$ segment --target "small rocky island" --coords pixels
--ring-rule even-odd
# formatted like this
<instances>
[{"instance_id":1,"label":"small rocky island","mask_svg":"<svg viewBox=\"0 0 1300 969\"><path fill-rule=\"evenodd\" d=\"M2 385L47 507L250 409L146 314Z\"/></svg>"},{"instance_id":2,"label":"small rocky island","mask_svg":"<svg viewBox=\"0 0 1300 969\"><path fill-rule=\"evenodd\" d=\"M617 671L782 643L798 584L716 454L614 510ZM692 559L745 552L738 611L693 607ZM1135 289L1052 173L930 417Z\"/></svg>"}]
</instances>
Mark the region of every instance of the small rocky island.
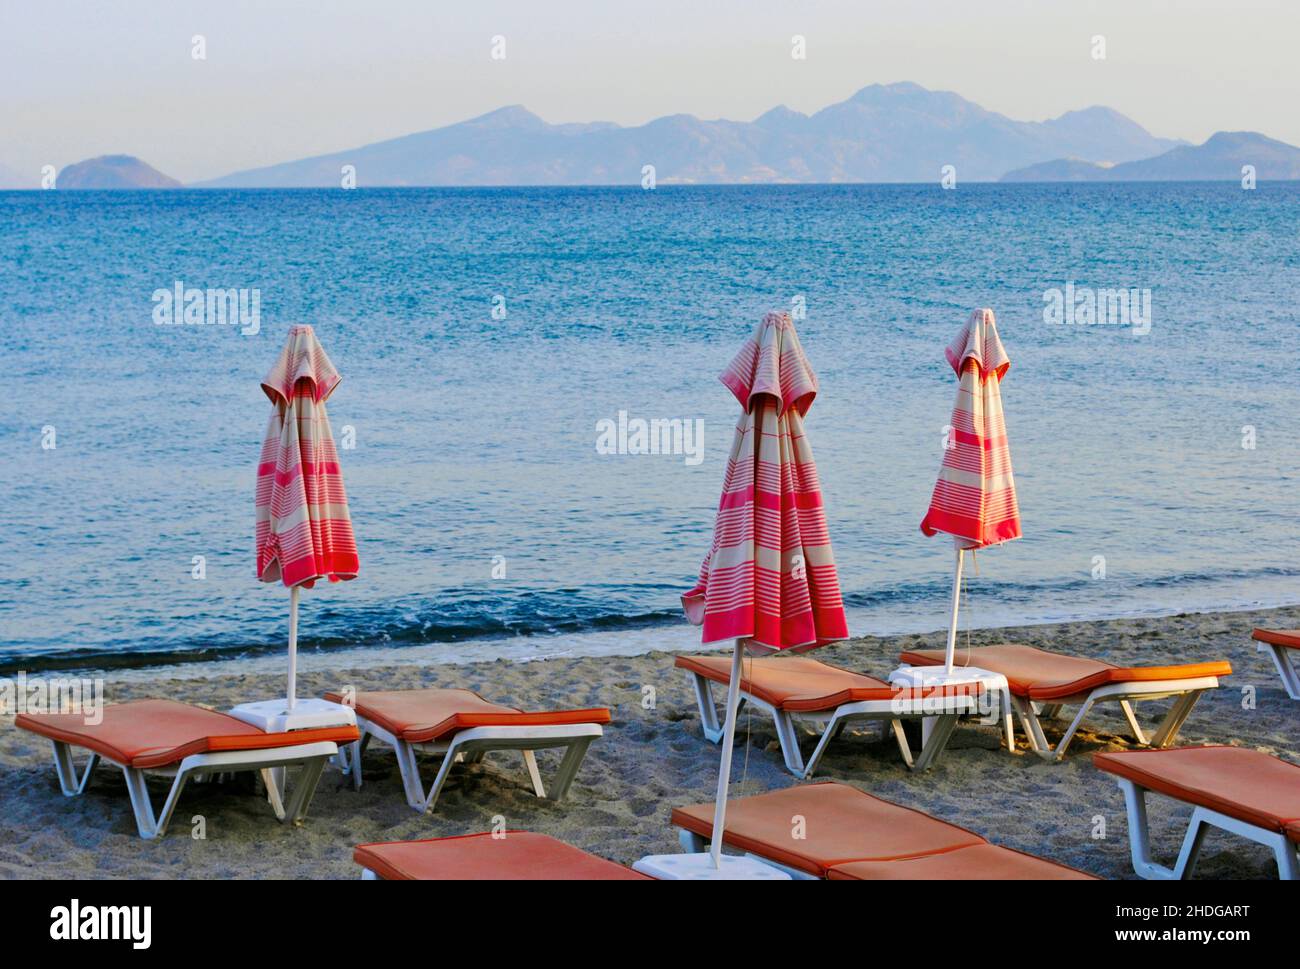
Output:
<instances>
[{"instance_id":1,"label":"small rocky island","mask_svg":"<svg viewBox=\"0 0 1300 969\"><path fill-rule=\"evenodd\" d=\"M160 172L138 158L127 155L106 155L75 163L64 168L57 174L56 189L70 189L97 190L110 189L173 189L182 187L180 182Z\"/></svg>"}]
</instances>

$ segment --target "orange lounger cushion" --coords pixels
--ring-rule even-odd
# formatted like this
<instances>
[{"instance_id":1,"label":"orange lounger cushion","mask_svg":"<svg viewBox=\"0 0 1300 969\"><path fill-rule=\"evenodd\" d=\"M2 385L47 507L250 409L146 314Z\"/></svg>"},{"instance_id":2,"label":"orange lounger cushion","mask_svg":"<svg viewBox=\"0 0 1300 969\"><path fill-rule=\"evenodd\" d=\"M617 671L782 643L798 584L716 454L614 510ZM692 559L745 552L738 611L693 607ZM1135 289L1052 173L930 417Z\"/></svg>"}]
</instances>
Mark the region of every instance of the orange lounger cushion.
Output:
<instances>
[{"instance_id":1,"label":"orange lounger cushion","mask_svg":"<svg viewBox=\"0 0 1300 969\"><path fill-rule=\"evenodd\" d=\"M15 718L15 725L51 739L87 749L125 766L144 770L174 764L195 753L268 749L324 741L346 744L358 739L358 730L352 726L311 729L270 734L227 714L167 699L145 699L104 706L102 722L89 726L81 714L21 714Z\"/></svg>"},{"instance_id":2,"label":"orange lounger cushion","mask_svg":"<svg viewBox=\"0 0 1300 969\"><path fill-rule=\"evenodd\" d=\"M980 844L945 852L889 861L865 861L845 863L828 868L827 877L832 880L1097 880L1096 877L1063 865L1007 848L990 844Z\"/></svg>"},{"instance_id":3,"label":"orange lounger cushion","mask_svg":"<svg viewBox=\"0 0 1300 969\"><path fill-rule=\"evenodd\" d=\"M939 852L986 843L980 836L917 811L872 796L847 785L826 781L729 801L723 844L823 878L832 866L863 860L882 861ZM672 823L707 839L712 835L713 803L673 809Z\"/></svg>"},{"instance_id":4,"label":"orange lounger cushion","mask_svg":"<svg viewBox=\"0 0 1300 969\"><path fill-rule=\"evenodd\" d=\"M503 837L493 837L490 833L417 841L365 844L355 847L354 861L385 879L398 880L651 880L646 876L545 835L510 831Z\"/></svg>"},{"instance_id":5,"label":"orange lounger cushion","mask_svg":"<svg viewBox=\"0 0 1300 969\"><path fill-rule=\"evenodd\" d=\"M430 688L404 691L364 692L355 695L355 713L402 740L412 743L436 742L469 728L487 726L544 726L582 724L608 724L612 718L607 708L584 709L531 713L491 702L470 690ZM335 702L344 702L344 695L328 692L325 697Z\"/></svg>"},{"instance_id":6,"label":"orange lounger cushion","mask_svg":"<svg viewBox=\"0 0 1300 969\"><path fill-rule=\"evenodd\" d=\"M778 709L789 712L813 712L833 710L843 704L867 701L891 701L897 698L920 698L934 692L897 689L884 681L831 666L811 658L795 656L745 659L742 671L741 690ZM677 655L674 665L724 685L730 681L731 657Z\"/></svg>"},{"instance_id":7,"label":"orange lounger cushion","mask_svg":"<svg viewBox=\"0 0 1300 969\"><path fill-rule=\"evenodd\" d=\"M1055 653L1024 645L1000 644L959 651L959 665L983 668L1004 675L1012 692L1035 701L1064 700L1112 683L1165 681L1230 675L1233 670L1227 661L1169 666L1135 667L1118 667L1102 661ZM900 662L923 666L940 665L945 659L944 650L917 650L900 653Z\"/></svg>"},{"instance_id":8,"label":"orange lounger cushion","mask_svg":"<svg viewBox=\"0 0 1300 969\"><path fill-rule=\"evenodd\" d=\"M1277 646L1282 646L1300 650L1300 630L1279 630L1255 628L1252 635L1255 640Z\"/></svg>"},{"instance_id":9,"label":"orange lounger cushion","mask_svg":"<svg viewBox=\"0 0 1300 969\"><path fill-rule=\"evenodd\" d=\"M1222 746L1207 746L1169 749L1100 753L1093 755L1096 768L1127 779L1142 787L1274 831L1287 831L1289 826L1300 821L1300 767L1264 753L1246 748Z\"/></svg>"}]
</instances>

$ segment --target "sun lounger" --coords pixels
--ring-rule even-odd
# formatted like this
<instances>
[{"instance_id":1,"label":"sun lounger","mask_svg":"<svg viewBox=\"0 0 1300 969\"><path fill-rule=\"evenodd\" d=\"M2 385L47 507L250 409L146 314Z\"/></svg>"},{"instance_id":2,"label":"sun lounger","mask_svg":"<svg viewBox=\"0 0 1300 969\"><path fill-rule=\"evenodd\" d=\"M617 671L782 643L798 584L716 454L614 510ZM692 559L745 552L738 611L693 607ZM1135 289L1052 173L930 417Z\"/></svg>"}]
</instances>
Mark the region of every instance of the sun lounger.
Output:
<instances>
[{"instance_id":1,"label":"sun lounger","mask_svg":"<svg viewBox=\"0 0 1300 969\"><path fill-rule=\"evenodd\" d=\"M723 845L757 856L800 879L871 880L929 879L942 880L998 879L1002 880L1093 879L1089 875L1059 864L994 845L970 831L835 782L820 782L729 801ZM673 809L672 822L680 828L683 849L692 852L705 851L712 834L713 804Z\"/></svg>"},{"instance_id":2,"label":"sun lounger","mask_svg":"<svg viewBox=\"0 0 1300 969\"><path fill-rule=\"evenodd\" d=\"M432 809L452 767L459 761L476 764L488 751L521 750L536 796L547 797L533 751L544 749L566 750L550 793L553 800L563 799L591 743L602 735L601 725L611 722L608 709L600 708L530 713L488 701L470 690L433 688L418 690L358 693L351 699L337 693L326 694L326 699L354 704L360 738L341 758L356 787L361 785L361 756L372 737L394 748L408 804L421 814ZM442 763L432 786L426 794L419 772L417 754L441 755Z\"/></svg>"},{"instance_id":3,"label":"sun lounger","mask_svg":"<svg viewBox=\"0 0 1300 969\"><path fill-rule=\"evenodd\" d=\"M542 834L510 831L498 836L488 833L415 841L364 844L356 847L353 858L363 869L363 880L445 880L468 881L493 880L651 880L646 876Z\"/></svg>"},{"instance_id":4,"label":"sun lounger","mask_svg":"<svg viewBox=\"0 0 1300 969\"><path fill-rule=\"evenodd\" d=\"M960 665L986 669L1006 676L1018 718L1033 750L1048 760L1061 759L1089 711L1095 704L1107 701L1118 702L1138 744L1165 747L1171 745L1201 693L1219 686L1219 678L1233 672L1227 661L1169 666L1119 667L1101 661L1055 653L1028 646L1005 644L972 648L962 652ZM1135 717L1133 701L1178 698L1152 737L1148 738ZM1055 718L1063 706L1079 705L1078 713L1054 748L1047 740L1040 719ZM910 665L941 665L944 661L944 650L915 650L902 653L899 660Z\"/></svg>"},{"instance_id":5,"label":"sun lounger","mask_svg":"<svg viewBox=\"0 0 1300 969\"><path fill-rule=\"evenodd\" d=\"M171 700L147 699L106 706L100 723L89 725L81 714L19 714L14 725L52 740L56 772L64 795L71 797L83 794L93 769L101 758L122 768L141 838L152 839L163 835L188 779L249 770L260 770L267 787L267 795L278 818L299 823L305 815L325 763L338 752L338 745L352 743L359 736L355 727L333 727L269 734L230 715ZM147 789L146 772L174 775L172 786L160 812L155 814ZM303 767L286 809L276 769L296 765ZM73 761L72 748L85 749L91 755L79 777Z\"/></svg>"},{"instance_id":6,"label":"sun lounger","mask_svg":"<svg viewBox=\"0 0 1300 969\"><path fill-rule=\"evenodd\" d=\"M1275 630L1256 628L1253 633L1253 638L1259 642L1259 650L1269 652L1277 669L1286 690L1291 699L1300 700L1300 672L1296 666L1296 658L1300 656L1300 630Z\"/></svg>"},{"instance_id":7,"label":"sun lounger","mask_svg":"<svg viewBox=\"0 0 1300 969\"><path fill-rule=\"evenodd\" d=\"M824 664L811 658L798 656L745 659L740 691L741 704L749 703L772 717L787 768L799 778L811 778L828 745L851 722L878 721L892 730L906 765L919 771L929 768L943 750L960 715L978 712L978 690L968 690L952 695L897 688L881 680ZM731 660L727 657L678 655L674 665L686 671L696 696L704 734L713 744L720 741L723 731L711 692L710 683L729 685ZM920 753L914 757L901 722L905 718L935 717ZM800 749L795 720L809 721L821 729L820 741L805 765Z\"/></svg>"},{"instance_id":8,"label":"sun lounger","mask_svg":"<svg viewBox=\"0 0 1300 969\"><path fill-rule=\"evenodd\" d=\"M1134 871L1145 879L1186 879L1192 875L1207 827L1213 826L1265 845L1274 851L1281 879L1300 880L1300 767L1256 750L1221 745L1157 750L1096 753L1093 758L1096 768L1114 775L1125 796ZM1195 807L1177 861L1172 869L1153 861L1151 854L1146 796L1154 791Z\"/></svg>"}]
</instances>

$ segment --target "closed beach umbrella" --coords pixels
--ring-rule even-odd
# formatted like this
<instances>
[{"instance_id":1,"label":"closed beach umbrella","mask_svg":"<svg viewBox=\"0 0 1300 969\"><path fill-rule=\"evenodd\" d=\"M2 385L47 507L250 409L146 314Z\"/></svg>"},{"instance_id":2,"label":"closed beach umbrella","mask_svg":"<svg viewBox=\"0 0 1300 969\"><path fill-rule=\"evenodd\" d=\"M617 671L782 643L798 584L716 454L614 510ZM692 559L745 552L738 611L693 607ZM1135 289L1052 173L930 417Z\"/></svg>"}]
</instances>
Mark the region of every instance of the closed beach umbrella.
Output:
<instances>
[{"instance_id":1,"label":"closed beach umbrella","mask_svg":"<svg viewBox=\"0 0 1300 969\"><path fill-rule=\"evenodd\" d=\"M742 406L729 457L710 550L703 563L697 585L681 598L688 618L702 628L702 643L735 641L712 841L713 865L719 866L743 652L806 651L849 636L825 517L821 489L803 422L818 390L817 380L803 352L789 314L768 313L720 378Z\"/></svg>"},{"instance_id":2,"label":"closed beach umbrella","mask_svg":"<svg viewBox=\"0 0 1300 969\"><path fill-rule=\"evenodd\" d=\"M919 527L929 537L941 531L954 537L956 556L945 670L951 674L953 666L964 553L1021 537L1021 527L1000 394L1000 383L1011 364L998 335L993 311L987 308L975 311L944 354L960 380L941 467L927 513Z\"/></svg>"},{"instance_id":3,"label":"closed beach umbrella","mask_svg":"<svg viewBox=\"0 0 1300 969\"><path fill-rule=\"evenodd\" d=\"M260 386L273 403L258 467L256 494L256 558L258 578L265 582L281 582L290 589L288 705L291 710L296 703L296 656L299 589L312 587L317 579L346 580L358 575L358 555L336 448L326 410L326 401L342 379L318 341L311 325L293 326L277 361Z\"/></svg>"}]
</instances>

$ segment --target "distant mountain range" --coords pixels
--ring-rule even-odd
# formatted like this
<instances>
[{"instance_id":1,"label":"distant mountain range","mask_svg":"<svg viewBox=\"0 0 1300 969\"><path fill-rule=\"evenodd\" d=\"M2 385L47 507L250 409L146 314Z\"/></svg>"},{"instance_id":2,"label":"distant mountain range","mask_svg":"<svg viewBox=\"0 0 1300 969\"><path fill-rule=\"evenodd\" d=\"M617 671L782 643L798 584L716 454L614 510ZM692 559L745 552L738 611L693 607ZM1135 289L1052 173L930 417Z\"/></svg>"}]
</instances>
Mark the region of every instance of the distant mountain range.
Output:
<instances>
[{"instance_id":1,"label":"distant mountain range","mask_svg":"<svg viewBox=\"0 0 1300 969\"><path fill-rule=\"evenodd\" d=\"M682 113L630 128L607 122L550 124L520 106L506 107L464 122L338 152L235 173L193 185L205 188L339 187L351 171L357 186L640 185L644 166L652 165L657 184L890 182L936 182L951 164L959 181L1240 180L1242 165L1254 165L1258 180L1300 180L1300 149L1252 132L1219 132L1201 146L1155 136L1109 107L1091 107L1042 122L1015 121L948 92L936 92L905 82L865 87L850 98L808 116L779 105L750 122L703 120ZM173 188L181 184L132 156L114 154L67 166L58 175L57 188ZM34 187L35 182L0 167L0 187Z\"/></svg>"},{"instance_id":2,"label":"distant mountain range","mask_svg":"<svg viewBox=\"0 0 1300 969\"><path fill-rule=\"evenodd\" d=\"M807 116L781 105L751 122L704 120L685 114L664 117L633 128L610 123L550 124L520 106L507 107L458 124L339 152L236 173L199 184L204 187L337 187L343 166L353 165L360 186L639 184L644 165L654 165L657 183L865 182L936 181L944 165L955 165L959 180L992 181L1013 169L1069 155L1097 162L1121 162L1153 156L1182 143L1154 136L1120 113L1100 106L1071 112L1045 122L1021 122L987 110L951 92L933 92L912 83L867 86L848 99Z\"/></svg>"},{"instance_id":3,"label":"distant mountain range","mask_svg":"<svg viewBox=\"0 0 1300 969\"><path fill-rule=\"evenodd\" d=\"M1300 180L1300 149L1254 132L1218 132L1200 146L1180 146L1155 157L1111 165L1102 165L1077 158L1057 160L1030 166L1007 173L1003 178L1003 182L1241 180L1244 165L1253 165L1257 180Z\"/></svg>"}]
</instances>

